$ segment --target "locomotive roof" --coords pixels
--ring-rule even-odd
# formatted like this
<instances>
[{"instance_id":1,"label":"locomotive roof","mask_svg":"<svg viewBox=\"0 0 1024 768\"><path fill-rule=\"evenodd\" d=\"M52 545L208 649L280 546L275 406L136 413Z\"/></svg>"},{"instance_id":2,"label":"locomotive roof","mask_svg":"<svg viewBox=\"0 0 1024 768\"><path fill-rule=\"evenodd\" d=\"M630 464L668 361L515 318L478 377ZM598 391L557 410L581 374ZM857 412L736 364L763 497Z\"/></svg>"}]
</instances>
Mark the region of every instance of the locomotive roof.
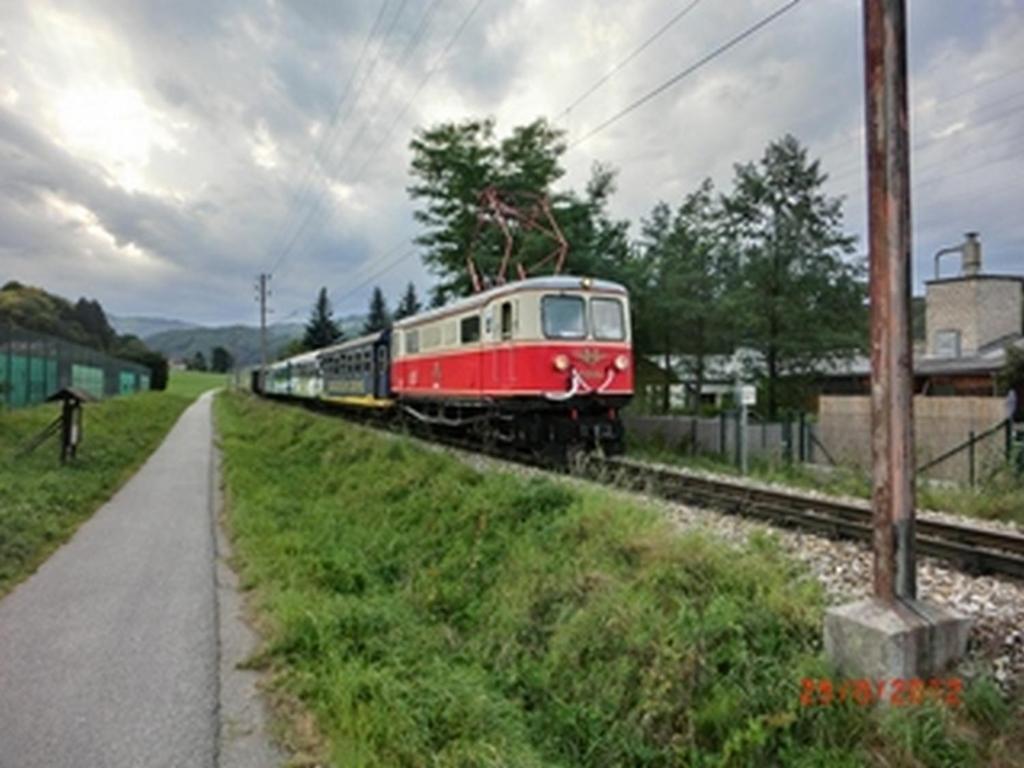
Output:
<instances>
[{"instance_id":1,"label":"locomotive roof","mask_svg":"<svg viewBox=\"0 0 1024 768\"><path fill-rule=\"evenodd\" d=\"M395 322L392 326L397 329L467 310L486 303L502 295L515 293L528 290L582 290L608 292L626 294L626 289L620 284L611 281L570 275L549 276L528 278L507 283L470 296L439 308L428 310Z\"/></svg>"}]
</instances>

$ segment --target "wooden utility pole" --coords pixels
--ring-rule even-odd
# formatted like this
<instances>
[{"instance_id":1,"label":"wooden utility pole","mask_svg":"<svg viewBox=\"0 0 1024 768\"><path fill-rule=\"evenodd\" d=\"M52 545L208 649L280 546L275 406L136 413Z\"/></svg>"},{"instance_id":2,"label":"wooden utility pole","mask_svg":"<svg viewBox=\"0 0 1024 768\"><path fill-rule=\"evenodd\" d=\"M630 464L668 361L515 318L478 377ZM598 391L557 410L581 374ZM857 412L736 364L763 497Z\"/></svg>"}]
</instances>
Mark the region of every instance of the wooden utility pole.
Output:
<instances>
[{"instance_id":1,"label":"wooden utility pole","mask_svg":"<svg viewBox=\"0 0 1024 768\"><path fill-rule=\"evenodd\" d=\"M268 362L267 341L267 333L266 320L267 312L268 282L271 278L270 273L260 273L258 279L258 299L260 306L260 333L261 355L261 368L265 368Z\"/></svg>"},{"instance_id":2,"label":"wooden utility pole","mask_svg":"<svg viewBox=\"0 0 1024 768\"><path fill-rule=\"evenodd\" d=\"M864 0L865 58L871 324L871 409L873 470L874 596L887 601L916 599L916 568L914 546L915 503L912 402L913 388L912 342L909 312L911 293L911 225L905 0Z\"/></svg>"}]
</instances>

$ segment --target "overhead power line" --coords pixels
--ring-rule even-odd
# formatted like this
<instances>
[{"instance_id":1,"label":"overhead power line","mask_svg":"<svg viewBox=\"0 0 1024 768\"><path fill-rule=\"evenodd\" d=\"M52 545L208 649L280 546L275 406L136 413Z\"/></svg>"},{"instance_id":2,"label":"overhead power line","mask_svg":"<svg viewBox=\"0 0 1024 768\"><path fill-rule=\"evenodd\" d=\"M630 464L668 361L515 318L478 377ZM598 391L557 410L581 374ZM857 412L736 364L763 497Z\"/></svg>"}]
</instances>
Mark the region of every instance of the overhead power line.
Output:
<instances>
[{"instance_id":1,"label":"overhead power line","mask_svg":"<svg viewBox=\"0 0 1024 768\"><path fill-rule=\"evenodd\" d=\"M369 275L359 283L336 297L335 301L338 302L349 297L354 295L368 286L375 280L396 267L403 262L417 253L416 248L411 248L387 263L379 269Z\"/></svg>"},{"instance_id":2,"label":"overhead power line","mask_svg":"<svg viewBox=\"0 0 1024 768\"><path fill-rule=\"evenodd\" d=\"M568 149L574 148L618 121L655 97L705 66L797 6L803 0L790 0L790 1L719 46L691 65L662 83L569 144Z\"/></svg>"},{"instance_id":3,"label":"overhead power line","mask_svg":"<svg viewBox=\"0 0 1024 768\"><path fill-rule=\"evenodd\" d=\"M359 83L356 88L355 95L345 114L345 120L350 116L362 97L365 87L381 57L387 38L390 37L406 5L409 0L401 0L397 10L384 33L380 38L376 51L368 66L364 71ZM325 194L322 189L313 199L304 216L277 260L274 269L276 270L290 254L302 233L308 226L312 217L321 203ZM330 150L328 150L327 160L329 160Z\"/></svg>"},{"instance_id":4,"label":"overhead power line","mask_svg":"<svg viewBox=\"0 0 1024 768\"><path fill-rule=\"evenodd\" d=\"M917 154L936 145L940 145L944 142L961 137L971 132L1018 113L1024 111L1024 103L1017 103L1010 108L989 115L983 119L975 121L957 131L920 140L912 145L912 151ZM842 164L838 171L830 174L830 181L837 182L862 172L865 163L862 158L855 162ZM927 168L935 167L944 164L946 159L928 164ZM925 169L915 169L919 171Z\"/></svg>"},{"instance_id":5,"label":"overhead power line","mask_svg":"<svg viewBox=\"0 0 1024 768\"><path fill-rule=\"evenodd\" d=\"M341 109L352 90L352 84L361 68L372 41L379 28L390 0L384 0L363 45L355 64L334 106L329 120L311 157L298 192L295 197L298 206L309 193L318 159L323 164L324 151L336 129L338 119ZM288 214L274 240L280 242L289 227L285 226L290 218ZM278 267L282 256L274 263L273 271ZM277 251L279 247L275 246L271 251Z\"/></svg>"},{"instance_id":6,"label":"overhead power line","mask_svg":"<svg viewBox=\"0 0 1024 768\"><path fill-rule=\"evenodd\" d=\"M444 63L448 55L478 10L486 0L476 0L450 38L442 51L420 81L411 96L397 114L380 140L373 147L364 162L357 171L354 177L354 181L358 181L387 141L393 134L398 125L425 86Z\"/></svg>"},{"instance_id":7,"label":"overhead power line","mask_svg":"<svg viewBox=\"0 0 1024 768\"><path fill-rule=\"evenodd\" d=\"M678 12L622 60L594 83L563 110L556 118L556 121L566 116L576 107L602 86L623 68L672 27L686 16L699 4L702 0L693 0L684 8Z\"/></svg>"},{"instance_id":8,"label":"overhead power line","mask_svg":"<svg viewBox=\"0 0 1024 768\"><path fill-rule=\"evenodd\" d=\"M391 90L400 69L420 43L434 13L442 0L433 0L421 16L416 28L401 52L383 89L377 91L377 97L355 132L349 138L337 161L333 163L325 175L329 177L339 177L354 154L364 135L376 117L379 105L383 104ZM323 201L326 195L326 189L322 189L307 214L302 229L308 232L315 231L329 211L329 206L323 206ZM305 249L301 244L292 251L300 259ZM311 238L306 237L306 246L311 242Z\"/></svg>"},{"instance_id":9,"label":"overhead power line","mask_svg":"<svg viewBox=\"0 0 1024 768\"><path fill-rule=\"evenodd\" d=\"M377 155L394 132L401 120L413 105L416 99L425 87L445 63L449 55L485 0L476 0L451 35L443 48L419 82L410 97L395 116L387 130L369 152L364 162L359 168L350 183L358 182ZM369 278L370 281L392 269L403 261L416 254L415 248L403 255ZM320 219L327 214L327 209L316 205L317 210L311 210L303 223L307 226L317 212ZM361 285L353 290L359 290L366 285ZM350 291L343 296L351 295Z\"/></svg>"}]
</instances>

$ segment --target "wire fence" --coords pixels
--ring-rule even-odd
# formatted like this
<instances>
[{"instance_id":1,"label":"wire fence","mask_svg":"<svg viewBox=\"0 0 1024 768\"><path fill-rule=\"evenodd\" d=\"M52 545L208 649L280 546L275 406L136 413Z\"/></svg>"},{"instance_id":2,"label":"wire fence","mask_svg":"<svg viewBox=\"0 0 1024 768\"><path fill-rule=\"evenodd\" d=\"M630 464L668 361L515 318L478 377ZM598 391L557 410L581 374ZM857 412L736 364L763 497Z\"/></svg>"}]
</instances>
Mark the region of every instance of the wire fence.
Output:
<instances>
[{"instance_id":1,"label":"wire fence","mask_svg":"<svg viewBox=\"0 0 1024 768\"><path fill-rule=\"evenodd\" d=\"M751 418L746 431L746 451L749 458L774 463L806 463L845 467L868 473L870 469L870 446L863 425L848 422L842 431L856 444L853 449L837 440L833 430L827 434L807 414L784 414L778 422L761 422ZM956 424L951 428L953 437L944 444L950 448L939 451L927 450L919 452L918 476L929 480L950 480L973 486L980 485L1005 468L1010 468L1024 478L1024 424L1015 425L1009 420L1003 420L985 429L956 431ZM627 432L634 440L686 455L711 457L741 466L741 452L744 439L738 412L723 412L713 418L681 415L659 416L623 414Z\"/></svg>"},{"instance_id":2,"label":"wire fence","mask_svg":"<svg viewBox=\"0 0 1024 768\"><path fill-rule=\"evenodd\" d=\"M968 484L972 487L990 477L1008 465L1015 465L1016 443L1014 426L1012 420L1008 419L980 432L969 431L967 439L963 441L917 468L917 473L926 477L934 470L944 467L955 466L961 479L965 476Z\"/></svg>"},{"instance_id":3,"label":"wire fence","mask_svg":"<svg viewBox=\"0 0 1024 768\"><path fill-rule=\"evenodd\" d=\"M150 372L147 367L113 357L97 350L52 336L8 325L0 328L0 400L7 408L18 408L43 402L51 395L65 387L72 387L83 391L97 398L102 398L150 389Z\"/></svg>"}]
</instances>

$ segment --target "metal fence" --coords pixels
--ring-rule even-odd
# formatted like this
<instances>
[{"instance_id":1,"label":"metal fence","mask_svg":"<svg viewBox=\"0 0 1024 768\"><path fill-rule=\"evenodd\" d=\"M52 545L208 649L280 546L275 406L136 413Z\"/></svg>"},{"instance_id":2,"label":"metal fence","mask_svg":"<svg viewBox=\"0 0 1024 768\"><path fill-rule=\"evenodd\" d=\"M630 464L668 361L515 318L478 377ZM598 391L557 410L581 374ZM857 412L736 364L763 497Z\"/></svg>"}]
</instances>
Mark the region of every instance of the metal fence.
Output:
<instances>
[{"instance_id":1,"label":"metal fence","mask_svg":"<svg viewBox=\"0 0 1024 768\"><path fill-rule=\"evenodd\" d=\"M623 419L628 434L642 441L651 441L671 450L693 455L712 455L740 464L739 454L742 443L739 412L723 412L713 418L681 415L655 416L624 414ZM801 414L792 414L777 422L759 422L751 415L747 427L746 445L748 458L772 461L830 461L813 431L813 425Z\"/></svg>"},{"instance_id":2,"label":"metal fence","mask_svg":"<svg viewBox=\"0 0 1024 768\"><path fill-rule=\"evenodd\" d=\"M1024 424L1015 425L1007 419L981 431L969 430L951 447L937 455L930 453L919 459L918 474L925 479L952 480L973 486L982 483L1003 468L1009 467L1024 476ZM741 466L741 426L738 412L722 412L717 417L623 415L623 420L628 433L635 439L688 455L710 456ZM870 445L859 452L860 461L852 461L850 452L841 450L836 456L825 443L820 427L803 414L785 415L780 422L762 423L752 419L747 426L747 454L749 459L773 462L804 462L829 465L842 465L866 472L870 471Z\"/></svg>"},{"instance_id":3,"label":"metal fence","mask_svg":"<svg viewBox=\"0 0 1024 768\"><path fill-rule=\"evenodd\" d=\"M0 326L0 402L13 409L42 402L53 393L65 387L73 387L84 391L97 398L101 398L150 389L150 373L147 367L110 356L97 350L44 334L24 330L12 325Z\"/></svg>"},{"instance_id":4,"label":"metal fence","mask_svg":"<svg viewBox=\"0 0 1024 768\"><path fill-rule=\"evenodd\" d=\"M942 469L955 472L955 476L962 480L965 476L969 485L974 486L979 483L983 483L990 477L1008 465L1018 468L1018 437L1013 422L1009 418L981 432L969 431L967 439L917 468L917 474L928 477Z\"/></svg>"}]
</instances>

